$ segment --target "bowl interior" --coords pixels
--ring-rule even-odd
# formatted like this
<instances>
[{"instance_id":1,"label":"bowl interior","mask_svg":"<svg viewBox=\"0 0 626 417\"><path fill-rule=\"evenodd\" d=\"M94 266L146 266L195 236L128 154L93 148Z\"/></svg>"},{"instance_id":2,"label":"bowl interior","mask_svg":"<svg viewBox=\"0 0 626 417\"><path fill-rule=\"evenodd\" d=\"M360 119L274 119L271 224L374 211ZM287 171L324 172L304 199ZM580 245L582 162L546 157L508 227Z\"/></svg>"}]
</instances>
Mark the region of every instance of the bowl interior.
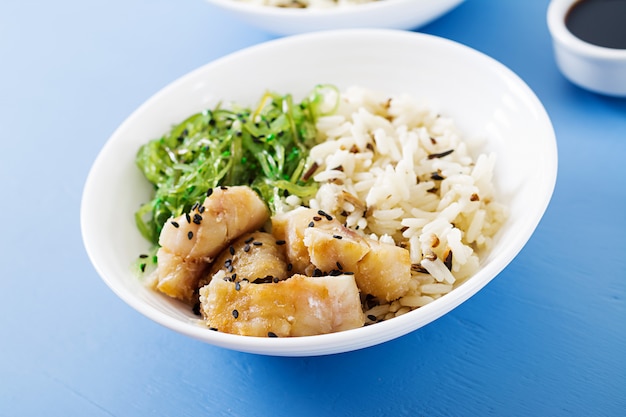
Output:
<instances>
[{"instance_id":1,"label":"bowl interior","mask_svg":"<svg viewBox=\"0 0 626 417\"><path fill-rule=\"evenodd\" d=\"M114 292L142 314L178 332L220 346L253 353L296 356L336 353L374 345L417 329L453 309L483 287L511 261L529 239L549 203L556 179L557 157L553 128L543 106L529 88L513 73L489 57L454 42L428 35L401 31L368 29L322 32L279 39L232 54L200 68L165 87L134 112L113 134L94 163L85 185L81 211L81 223L85 247L97 271ZM150 197L150 187L134 164L135 154L140 145L161 135L186 116L225 100L252 106L267 89L301 97L318 83L331 83L342 89L356 85L392 94L407 93L426 100L442 114L453 117L465 137L485 137L484 148L498 154L495 179L499 197L510 209L510 217L496 237L494 249L482 259L480 271L458 288L427 306L391 320L363 328L328 335L283 339L253 338L213 332L196 324L196 318L185 306L143 287L132 268L137 256L149 250L149 244L140 235L134 224L133 212Z\"/></svg>"}]
</instances>

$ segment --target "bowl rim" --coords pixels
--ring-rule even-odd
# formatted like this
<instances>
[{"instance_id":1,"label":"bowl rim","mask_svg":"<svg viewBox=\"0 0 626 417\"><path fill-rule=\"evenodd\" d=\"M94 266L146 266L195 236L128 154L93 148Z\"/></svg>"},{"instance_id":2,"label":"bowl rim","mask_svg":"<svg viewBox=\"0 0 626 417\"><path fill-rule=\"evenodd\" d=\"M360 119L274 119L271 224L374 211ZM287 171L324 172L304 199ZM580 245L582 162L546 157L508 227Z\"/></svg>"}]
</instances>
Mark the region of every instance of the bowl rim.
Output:
<instances>
[{"instance_id":1,"label":"bowl rim","mask_svg":"<svg viewBox=\"0 0 626 417\"><path fill-rule=\"evenodd\" d=\"M613 61L626 61L626 49L609 48L589 43L575 36L567 27L565 21L565 17L572 6L580 0L551 0L547 10L547 23L549 31L555 41L578 54L598 59Z\"/></svg>"},{"instance_id":2,"label":"bowl rim","mask_svg":"<svg viewBox=\"0 0 626 417\"><path fill-rule=\"evenodd\" d=\"M518 254L534 232L549 204L556 184L557 168L557 157L555 132L547 112L538 98L526 83L508 67L485 54L461 43L433 35L392 29L339 29L327 31L307 33L268 41L239 50L216 59L179 77L163 87L147 99L124 120L108 139L96 158L85 182L81 204L81 231L85 248L96 271L114 293L136 310L157 323L177 332L213 345L244 352L277 356L313 356L346 352L377 345L409 333L431 322L453 310L483 288L503 270ZM465 54L469 53L496 67L506 80L524 93L524 100L531 103L534 110L549 129L552 157L555 163L544 179L543 188L545 195L540 204L533 209L534 216L525 223L527 227L515 240L500 243L506 246L501 256L495 259L454 290L455 297L442 297L418 309L419 315L409 313L375 325L329 334L291 338L269 339L212 332L190 321L183 322L139 298L128 286L120 287L110 280L97 258L96 248L89 238L90 229L88 213L89 200L98 191L94 185L97 175L105 161L107 153L114 151L115 139L132 125L136 117L188 79L252 50L260 51L269 48L322 38L333 38L342 35L360 37L364 35L424 39L453 47ZM321 342L312 344L312 340Z\"/></svg>"}]
</instances>

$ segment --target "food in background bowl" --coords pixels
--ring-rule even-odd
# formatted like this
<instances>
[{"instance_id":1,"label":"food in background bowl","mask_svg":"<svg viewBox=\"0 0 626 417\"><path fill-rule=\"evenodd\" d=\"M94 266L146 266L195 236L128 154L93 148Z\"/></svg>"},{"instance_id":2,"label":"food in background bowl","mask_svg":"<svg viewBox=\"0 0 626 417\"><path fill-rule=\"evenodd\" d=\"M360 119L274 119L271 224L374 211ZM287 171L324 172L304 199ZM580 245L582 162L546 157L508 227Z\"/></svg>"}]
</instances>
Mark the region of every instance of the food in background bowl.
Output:
<instances>
[{"instance_id":1,"label":"food in background bowl","mask_svg":"<svg viewBox=\"0 0 626 417\"><path fill-rule=\"evenodd\" d=\"M237 18L251 25L276 34L284 35L343 28L378 28L415 29L437 19L463 2L463 0L383 0L375 1L353 0L284 0L205 0L210 4L223 10ZM275 7L282 4L289 4L293 6L308 6L306 7Z\"/></svg>"},{"instance_id":2,"label":"food in background bowl","mask_svg":"<svg viewBox=\"0 0 626 417\"><path fill-rule=\"evenodd\" d=\"M496 61L472 49L449 40L413 32L368 29L320 32L275 40L234 53L200 68L166 87L143 104L112 134L95 161L86 182L81 207L81 227L86 250L97 272L114 293L139 312L165 327L213 345L246 352L282 356L322 355L349 351L379 344L409 333L448 313L482 289L512 261L532 235L550 200L556 179L557 165L556 141L550 120L539 100L521 79ZM215 107L224 100L253 107L266 91L290 93L298 103L309 94L312 87L319 83L336 86L341 91L357 86L389 96L406 96L426 100L431 111L454 121L464 141L482 137L482 144L471 142L476 155L493 153L497 156L492 179L496 200L507 208L507 217L493 237L490 247L480 258L478 269L453 290L421 307L390 319L354 329L312 336L292 337L251 337L210 330L201 325L189 305L146 287L130 267L139 253L149 253L151 245L137 230L133 215L141 205L150 200L154 191L135 165L137 149L191 115ZM490 302L484 296L480 302Z\"/></svg>"},{"instance_id":3,"label":"food in background bowl","mask_svg":"<svg viewBox=\"0 0 626 417\"><path fill-rule=\"evenodd\" d=\"M352 6L379 1L385 1L383 0L232 0L248 3L260 5L287 8L326 8Z\"/></svg>"}]
</instances>

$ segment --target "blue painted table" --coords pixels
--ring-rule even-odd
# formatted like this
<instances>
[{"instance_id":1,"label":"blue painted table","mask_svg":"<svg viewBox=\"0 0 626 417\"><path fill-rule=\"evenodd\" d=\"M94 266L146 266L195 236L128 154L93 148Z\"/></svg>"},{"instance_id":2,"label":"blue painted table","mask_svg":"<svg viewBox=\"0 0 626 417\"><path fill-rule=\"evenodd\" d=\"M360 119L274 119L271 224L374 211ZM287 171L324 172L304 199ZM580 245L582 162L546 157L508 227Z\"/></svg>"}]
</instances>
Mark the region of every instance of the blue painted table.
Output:
<instances>
[{"instance_id":1,"label":"blue painted table","mask_svg":"<svg viewBox=\"0 0 626 417\"><path fill-rule=\"evenodd\" d=\"M581 90L564 79L556 68L545 20L547 0L516 1L471 0L419 30L459 41L499 60L520 75L538 95L553 120L559 147L559 175L553 199L533 238L514 261L481 292L448 315L398 340L355 352L314 358L265 357L229 351L185 338L146 319L118 299L97 276L84 251L79 228L80 198L88 169L108 137L133 109L170 81L217 57L275 37L238 21L200 0L111 0L104 2L61 0L55 2L7 0L0 3L0 215L0 274L3 296L0 305L0 416L327 416L405 415L410 416L626 416L626 100L603 97Z\"/></svg>"}]
</instances>

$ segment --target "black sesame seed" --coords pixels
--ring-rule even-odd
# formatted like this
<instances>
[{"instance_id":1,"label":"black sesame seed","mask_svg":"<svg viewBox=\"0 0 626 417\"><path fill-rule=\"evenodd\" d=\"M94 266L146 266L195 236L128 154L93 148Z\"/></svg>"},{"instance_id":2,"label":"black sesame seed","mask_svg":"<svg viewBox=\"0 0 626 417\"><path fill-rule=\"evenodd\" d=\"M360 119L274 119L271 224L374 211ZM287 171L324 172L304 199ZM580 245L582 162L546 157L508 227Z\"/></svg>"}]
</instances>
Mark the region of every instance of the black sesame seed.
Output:
<instances>
[{"instance_id":1,"label":"black sesame seed","mask_svg":"<svg viewBox=\"0 0 626 417\"><path fill-rule=\"evenodd\" d=\"M189 231L187 235L187 236L190 241L193 237L193 232L191 231Z\"/></svg>"},{"instance_id":2,"label":"black sesame seed","mask_svg":"<svg viewBox=\"0 0 626 417\"><path fill-rule=\"evenodd\" d=\"M254 239L254 237L251 237L247 239L246 238L245 243L251 243Z\"/></svg>"},{"instance_id":3,"label":"black sesame seed","mask_svg":"<svg viewBox=\"0 0 626 417\"><path fill-rule=\"evenodd\" d=\"M226 186L220 186L220 189L224 191L228 189Z\"/></svg>"},{"instance_id":4,"label":"black sesame seed","mask_svg":"<svg viewBox=\"0 0 626 417\"><path fill-rule=\"evenodd\" d=\"M141 263L140 266L140 268L141 272L145 272L146 266L146 264L145 263Z\"/></svg>"},{"instance_id":5,"label":"black sesame seed","mask_svg":"<svg viewBox=\"0 0 626 417\"><path fill-rule=\"evenodd\" d=\"M228 265L227 267L227 271L230 273L232 273L234 269L232 265Z\"/></svg>"},{"instance_id":6,"label":"black sesame seed","mask_svg":"<svg viewBox=\"0 0 626 417\"><path fill-rule=\"evenodd\" d=\"M209 330L214 331L218 331L218 329L214 327L209 327Z\"/></svg>"},{"instance_id":7,"label":"black sesame seed","mask_svg":"<svg viewBox=\"0 0 626 417\"><path fill-rule=\"evenodd\" d=\"M274 277L272 281L275 283L278 283L280 281L278 277Z\"/></svg>"},{"instance_id":8,"label":"black sesame seed","mask_svg":"<svg viewBox=\"0 0 626 417\"><path fill-rule=\"evenodd\" d=\"M188 223L191 223L191 215L190 217L189 213L185 213L185 216Z\"/></svg>"},{"instance_id":9,"label":"black sesame seed","mask_svg":"<svg viewBox=\"0 0 626 417\"><path fill-rule=\"evenodd\" d=\"M318 210L318 213L320 216L324 216L327 220L331 221L333 218L333 217L322 210Z\"/></svg>"},{"instance_id":10,"label":"black sesame seed","mask_svg":"<svg viewBox=\"0 0 626 417\"><path fill-rule=\"evenodd\" d=\"M235 285L235 290L238 291L242 288L241 287L240 282L236 282Z\"/></svg>"},{"instance_id":11,"label":"black sesame seed","mask_svg":"<svg viewBox=\"0 0 626 417\"><path fill-rule=\"evenodd\" d=\"M293 269L293 265L292 263L288 263L287 267L287 271L291 271Z\"/></svg>"},{"instance_id":12,"label":"black sesame seed","mask_svg":"<svg viewBox=\"0 0 626 417\"><path fill-rule=\"evenodd\" d=\"M284 240L277 240L275 243L278 245L282 245L286 244L286 241Z\"/></svg>"},{"instance_id":13,"label":"black sesame seed","mask_svg":"<svg viewBox=\"0 0 626 417\"><path fill-rule=\"evenodd\" d=\"M198 209L198 210L200 214L204 213L205 209L205 206L201 205Z\"/></svg>"},{"instance_id":14,"label":"black sesame seed","mask_svg":"<svg viewBox=\"0 0 626 417\"><path fill-rule=\"evenodd\" d=\"M279 337L273 332L270 331L267 333L268 337L273 338Z\"/></svg>"},{"instance_id":15,"label":"black sesame seed","mask_svg":"<svg viewBox=\"0 0 626 417\"><path fill-rule=\"evenodd\" d=\"M342 239L342 236L340 235L333 235L333 238L340 240Z\"/></svg>"},{"instance_id":16,"label":"black sesame seed","mask_svg":"<svg viewBox=\"0 0 626 417\"><path fill-rule=\"evenodd\" d=\"M250 247L251 248L249 244L246 244L244 247L244 252L246 252L246 253L250 251Z\"/></svg>"},{"instance_id":17,"label":"black sesame seed","mask_svg":"<svg viewBox=\"0 0 626 417\"><path fill-rule=\"evenodd\" d=\"M338 261L337 260L336 265L339 270L343 270L343 268L340 262Z\"/></svg>"},{"instance_id":18,"label":"black sesame seed","mask_svg":"<svg viewBox=\"0 0 626 417\"><path fill-rule=\"evenodd\" d=\"M179 223L175 221L171 221L170 223L176 228L179 228Z\"/></svg>"},{"instance_id":19,"label":"black sesame seed","mask_svg":"<svg viewBox=\"0 0 626 417\"><path fill-rule=\"evenodd\" d=\"M209 188L206 193L206 196L209 197L212 195L213 191L213 189L211 188Z\"/></svg>"},{"instance_id":20,"label":"black sesame seed","mask_svg":"<svg viewBox=\"0 0 626 417\"><path fill-rule=\"evenodd\" d=\"M308 227L314 227L315 224L312 220L308 225Z\"/></svg>"},{"instance_id":21,"label":"black sesame seed","mask_svg":"<svg viewBox=\"0 0 626 417\"><path fill-rule=\"evenodd\" d=\"M354 275L354 272L348 271L342 273L345 275Z\"/></svg>"},{"instance_id":22,"label":"black sesame seed","mask_svg":"<svg viewBox=\"0 0 626 417\"><path fill-rule=\"evenodd\" d=\"M238 318L239 314L239 313L235 308L232 312L233 317L236 319Z\"/></svg>"},{"instance_id":23,"label":"black sesame seed","mask_svg":"<svg viewBox=\"0 0 626 417\"><path fill-rule=\"evenodd\" d=\"M253 242L253 245L257 246L261 246L263 243L258 241L254 241L256 242Z\"/></svg>"},{"instance_id":24,"label":"black sesame seed","mask_svg":"<svg viewBox=\"0 0 626 417\"><path fill-rule=\"evenodd\" d=\"M319 216L314 216L313 219L315 221L320 221L323 219Z\"/></svg>"},{"instance_id":25,"label":"black sesame seed","mask_svg":"<svg viewBox=\"0 0 626 417\"><path fill-rule=\"evenodd\" d=\"M376 321L377 317L376 319L376 316L370 314L370 315L367 316L367 318L371 321Z\"/></svg>"},{"instance_id":26,"label":"black sesame seed","mask_svg":"<svg viewBox=\"0 0 626 417\"><path fill-rule=\"evenodd\" d=\"M230 254L233 255L235 254L235 248L232 246L230 246L229 249Z\"/></svg>"},{"instance_id":27,"label":"black sesame seed","mask_svg":"<svg viewBox=\"0 0 626 417\"><path fill-rule=\"evenodd\" d=\"M200 224L202 220L202 216L196 213L193 217L193 223L200 225L198 224Z\"/></svg>"},{"instance_id":28,"label":"black sesame seed","mask_svg":"<svg viewBox=\"0 0 626 417\"><path fill-rule=\"evenodd\" d=\"M330 277L331 276L337 276L342 275L342 271L336 269L329 272Z\"/></svg>"},{"instance_id":29,"label":"black sesame seed","mask_svg":"<svg viewBox=\"0 0 626 417\"><path fill-rule=\"evenodd\" d=\"M191 211L195 211L198 208L199 204L197 201L193 206L192 205Z\"/></svg>"},{"instance_id":30,"label":"black sesame seed","mask_svg":"<svg viewBox=\"0 0 626 417\"><path fill-rule=\"evenodd\" d=\"M224 263L224 264L227 268L228 266L232 265L232 259L227 259Z\"/></svg>"},{"instance_id":31,"label":"black sesame seed","mask_svg":"<svg viewBox=\"0 0 626 417\"><path fill-rule=\"evenodd\" d=\"M323 275L323 273L320 269L316 268L315 268L313 272L313 276L315 277L319 277Z\"/></svg>"},{"instance_id":32,"label":"black sesame seed","mask_svg":"<svg viewBox=\"0 0 626 417\"><path fill-rule=\"evenodd\" d=\"M139 258L143 259L148 258L148 255L144 254L141 254L140 253Z\"/></svg>"}]
</instances>

